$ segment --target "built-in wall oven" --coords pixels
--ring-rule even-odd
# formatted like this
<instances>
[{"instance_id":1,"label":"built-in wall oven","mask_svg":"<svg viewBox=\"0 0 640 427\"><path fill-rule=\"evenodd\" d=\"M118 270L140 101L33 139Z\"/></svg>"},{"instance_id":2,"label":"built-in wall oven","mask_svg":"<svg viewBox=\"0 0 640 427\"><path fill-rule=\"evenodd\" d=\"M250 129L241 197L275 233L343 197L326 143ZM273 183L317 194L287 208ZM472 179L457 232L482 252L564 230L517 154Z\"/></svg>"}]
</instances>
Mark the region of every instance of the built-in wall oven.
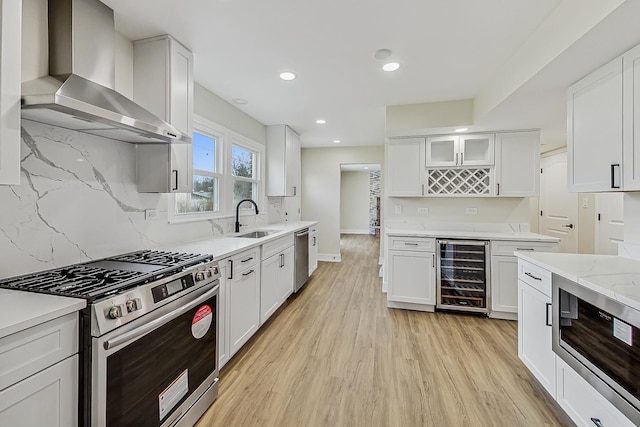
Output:
<instances>
[{"instance_id":1,"label":"built-in wall oven","mask_svg":"<svg viewBox=\"0 0 640 427\"><path fill-rule=\"evenodd\" d=\"M488 241L462 240L447 239L449 240L437 240L437 301L436 308L440 309L484 313L488 313L490 305L489 268L489 256Z\"/></svg>"},{"instance_id":2,"label":"built-in wall oven","mask_svg":"<svg viewBox=\"0 0 640 427\"><path fill-rule=\"evenodd\" d=\"M553 274L552 279L553 335L552 350L586 380L635 424L640 426L640 312L617 301L595 292L563 277Z\"/></svg>"}]
</instances>

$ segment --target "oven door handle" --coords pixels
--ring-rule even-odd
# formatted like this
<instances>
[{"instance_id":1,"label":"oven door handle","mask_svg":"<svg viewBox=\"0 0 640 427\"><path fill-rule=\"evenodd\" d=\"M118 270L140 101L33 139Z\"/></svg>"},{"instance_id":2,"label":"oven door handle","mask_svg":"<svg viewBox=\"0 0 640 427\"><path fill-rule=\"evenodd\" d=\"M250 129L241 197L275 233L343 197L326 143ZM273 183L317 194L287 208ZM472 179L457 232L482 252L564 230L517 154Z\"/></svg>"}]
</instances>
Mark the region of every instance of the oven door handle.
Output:
<instances>
[{"instance_id":1,"label":"oven door handle","mask_svg":"<svg viewBox=\"0 0 640 427\"><path fill-rule=\"evenodd\" d=\"M214 288L206 292L190 303L164 315L127 333L115 337L104 342L103 346L105 350L109 350L130 342L137 339L187 312L199 304L207 300L218 292L219 286L215 286Z\"/></svg>"}]
</instances>

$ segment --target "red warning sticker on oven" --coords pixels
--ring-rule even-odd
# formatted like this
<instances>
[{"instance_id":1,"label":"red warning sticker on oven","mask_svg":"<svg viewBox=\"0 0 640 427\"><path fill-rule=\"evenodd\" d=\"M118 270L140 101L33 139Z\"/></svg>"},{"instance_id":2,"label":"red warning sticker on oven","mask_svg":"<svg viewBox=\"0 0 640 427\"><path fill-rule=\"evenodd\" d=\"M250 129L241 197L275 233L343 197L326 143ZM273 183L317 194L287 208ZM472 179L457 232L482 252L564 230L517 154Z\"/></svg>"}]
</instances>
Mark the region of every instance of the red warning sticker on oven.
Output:
<instances>
[{"instance_id":1,"label":"red warning sticker on oven","mask_svg":"<svg viewBox=\"0 0 640 427\"><path fill-rule=\"evenodd\" d=\"M203 305L198 309L193 318L191 327L192 335L197 339L202 338L208 331L212 323L213 319L213 313L211 307L208 305Z\"/></svg>"}]
</instances>

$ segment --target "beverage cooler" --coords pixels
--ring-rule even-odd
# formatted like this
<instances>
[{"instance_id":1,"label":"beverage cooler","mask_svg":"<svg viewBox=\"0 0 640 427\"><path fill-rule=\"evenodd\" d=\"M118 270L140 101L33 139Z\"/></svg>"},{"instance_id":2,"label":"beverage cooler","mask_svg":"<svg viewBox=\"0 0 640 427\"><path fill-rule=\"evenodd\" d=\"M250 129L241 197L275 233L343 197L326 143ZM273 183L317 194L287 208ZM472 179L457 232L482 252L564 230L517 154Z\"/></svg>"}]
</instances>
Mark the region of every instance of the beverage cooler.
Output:
<instances>
[{"instance_id":1,"label":"beverage cooler","mask_svg":"<svg viewBox=\"0 0 640 427\"><path fill-rule=\"evenodd\" d=\"M484 313L488 313L490 307L489 282L489 241L457 240L437 240L437 301L436 308L441 309Z\"/></svg>"}]
</instances>

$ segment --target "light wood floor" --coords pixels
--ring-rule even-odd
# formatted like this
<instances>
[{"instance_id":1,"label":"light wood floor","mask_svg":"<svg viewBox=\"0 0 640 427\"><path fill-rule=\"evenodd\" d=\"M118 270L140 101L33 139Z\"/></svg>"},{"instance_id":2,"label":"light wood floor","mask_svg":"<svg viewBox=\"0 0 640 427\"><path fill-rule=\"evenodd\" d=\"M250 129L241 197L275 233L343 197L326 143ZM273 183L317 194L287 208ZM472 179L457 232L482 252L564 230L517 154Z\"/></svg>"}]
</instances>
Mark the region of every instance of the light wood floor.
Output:
<instances>
[{"instance_id":1,"label":"light wood floor","mask_svg":"<svg viewBox=\"0 0 640 427\"><path fill-rule=\"evenodd\" d=\"M288 302L221 371L219 397L196 427L279 426L368 426L418 427L425 426L564 426L572 424L544 394L517 357L517 323L449 313L427 313L388 309L378 273L379 239L371 236L342 235L342 263L321 263L301 294L290 297Z\"/></svg>"}]
</instances>

